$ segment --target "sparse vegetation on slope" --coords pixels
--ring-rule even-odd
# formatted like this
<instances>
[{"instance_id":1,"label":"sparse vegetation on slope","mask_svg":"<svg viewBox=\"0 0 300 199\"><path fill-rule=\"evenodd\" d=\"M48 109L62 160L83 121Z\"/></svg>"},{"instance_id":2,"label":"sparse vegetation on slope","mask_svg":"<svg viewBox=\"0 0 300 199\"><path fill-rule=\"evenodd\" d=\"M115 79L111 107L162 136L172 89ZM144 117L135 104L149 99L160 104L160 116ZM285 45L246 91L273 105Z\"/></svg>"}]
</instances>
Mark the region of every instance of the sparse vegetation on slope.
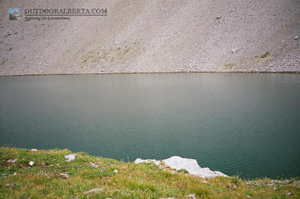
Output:
<instances>
[{"instance_id":1,"label":"sparse vegetation on slope","mask_svg":"<svg viewBox=\"0 0 300 199\"><path fill-rule=\"evenodd\" d=\"M182 172L177 172L165 167L159 167L153 164L137 164L130 162L125 162L99 157L91 156L85 153L76 153L76 160L67 162L64 156L72 153L66 149L62 150L56 149L47 151L43 150L34 151L26 149L22 149L3 147L0 150L0 196L3 198L101 198L165 198L169 197L178 198L202 198L252 198L300 198L300 189L293 184L296 179L291 179L287 181L271 181L270 179L256 180L251 182L243 180L235 176L231 178L225 177L218 177L209 179L205 179Z\"/></svg>"},{"instance_id":2,"label":"sparse vegetation on slope","mask_svg":"<svg viewBox=\"0 0 300 199\"><path fill-rule=\"evenodd\" d=\"M4 34L0 34L1 46L2 51L0 61L7 60L1 64L0 76L21 75L78 74L129 73L158 73L183 72L300 72L299 23L299 15L300 1L295 0L285 1L263 1L257 0L237 2L233 0L221 1L204 0L200 1L182 1L178 0L166 1L139 1L117 0L102 0L101 5L96 1L71 1L47 2L27 0L24 8L32 6L42 8L100 8L107 9L107 15L100 18L91 16L82 17L70 16L68 20L44 20L40 17L30 20L25 19L24 11L19 20L8 20L7 9L15 7L11 0L2 0L0 4L1 11L0 29ZM15 5L24 3L20 0ZM269 51L269 55L263 54Z\"/></svg>"}]
</instances>

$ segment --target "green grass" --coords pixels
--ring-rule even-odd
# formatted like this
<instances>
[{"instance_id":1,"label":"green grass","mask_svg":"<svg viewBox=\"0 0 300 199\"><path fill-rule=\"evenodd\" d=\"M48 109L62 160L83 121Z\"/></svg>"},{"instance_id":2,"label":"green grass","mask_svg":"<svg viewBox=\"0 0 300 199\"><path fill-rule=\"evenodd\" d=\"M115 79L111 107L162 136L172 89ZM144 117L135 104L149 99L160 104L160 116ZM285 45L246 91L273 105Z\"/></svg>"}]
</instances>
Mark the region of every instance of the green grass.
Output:
<instances>
[{"instance_id":1,"label":"green grass","mask_svg":"<svg viewBox=\"0 0 300 199\"><path fill-rule=\"evenodd\" d=\"M176 172L182 173L180 172L185 173L190 173L185 169L180 169Z\"/></svg>"},{"instance_id":2,"label":"green grass","mask_svg":"<svg viewBox=\"0 0 300 199\"><path fill-rule=\"evenodd\" d=\"M269 179L256 179L251 182L241 179L237 176L229 177L221 177L206 179L191 175L183 170L176 172L166 167L161 168L154 164L135 164L131 162L125 162L99 157L89 155L85 153L76 153L76 161L66 162L64 156L73 153L66 149L43 150L33 151L25 149L2 147L0 149L0 198L109 198L185 198L191 194L195 194L197 198L244 198L248 197L259 198L300 198L300 188L293 186L292 182L297 179L290 179L289 183L283 185L279 183L271 187L267 185L272 181ZM102 187L103 191L86 196L83 192ZM66 173L69 177L65 179L60 178L60 173ZM18 159L13 163L9 163L8 160ZM29 166L30 161L36 162L33 166ZM292 196L287 196L288 191L292 193ZM94 163L98 168L93 167L91 163ZM276 186L277 190L272 189Z\"/></svg>"}]
</instances>

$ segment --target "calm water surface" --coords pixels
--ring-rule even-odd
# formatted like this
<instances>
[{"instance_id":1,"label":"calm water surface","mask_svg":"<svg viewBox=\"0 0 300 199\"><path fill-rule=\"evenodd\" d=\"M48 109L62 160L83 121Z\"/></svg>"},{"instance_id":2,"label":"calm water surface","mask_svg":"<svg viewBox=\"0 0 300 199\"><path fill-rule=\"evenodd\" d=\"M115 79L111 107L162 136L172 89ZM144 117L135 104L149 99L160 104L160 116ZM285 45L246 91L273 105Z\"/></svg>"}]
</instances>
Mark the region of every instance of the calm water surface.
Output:
<instances>
[{"instance_id":1,"label":"calm water surface","mask_svg":"<svg viewBox=\"0 0 300 199\"><path fill-rule=\"evenodd\" d=\"M300 176L300 75L296 74L160 74L138 75L66 76L6 77L0 77L0 145L12 144L22 148L35 148L39 149L66 148L76 152L82 151L93 155L126 160L128 156L131 161L138 157L147 158L164 159L174 155L196 159L201 167L208 167L214 170L219 170L226 174L231 175L237 174L244 178L265 177L291 177Z\"/></svg>"}]
</instances>

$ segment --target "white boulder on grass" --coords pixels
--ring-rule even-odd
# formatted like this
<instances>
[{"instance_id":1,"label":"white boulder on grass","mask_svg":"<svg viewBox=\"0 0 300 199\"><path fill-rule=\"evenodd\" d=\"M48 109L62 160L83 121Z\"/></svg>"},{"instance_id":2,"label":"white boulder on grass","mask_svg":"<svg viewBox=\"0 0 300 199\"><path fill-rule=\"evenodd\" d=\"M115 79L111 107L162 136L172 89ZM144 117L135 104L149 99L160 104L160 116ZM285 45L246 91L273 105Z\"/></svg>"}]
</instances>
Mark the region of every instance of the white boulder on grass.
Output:
<instances>
[{"instance_id":1,"label":"white boulder on grass","mask_svg":"<svg viewBox=\"0 0 300 199\"><path fill-rule=\"evenodd\" d=\"M65 160L69 162L71 161L74 161L76 157L75 155L77 154L72 154L68 155L65 155L65 158L69 160Z\"/></svg>"},{"instance_id":2,"label":"white boulder on grass","mask_svg":"<svg viewBox=\"0 0 300 199\"><path fill-rule=\"evenodd\" d=\"M19 159L10 159L6 162L10 163L14 163Z\"/></svg>"},{"instance_id":3,"label":"white boulder on grass","mask_svg":"<svg viewBox=\"0 0 300 199\"><path fill-rule=\"evenodd\" d=\"M60 173L60 177L63 179L67 179L68 177L68 175L63 173Z\"/></svg>"},{"instance_id":4,"label":"white boulder on grass","mask_svg":"<svg viewBox=\"0 0 300 199\"><path fill-rule=\"evenodd\" d=\"M202 168L200 167L195 159L182 158L178 156L173 156L169 158L161 161L165 164L165 165L173 169L174 169L178 170L183 169L187 170L190 174L199 176L205 178L209 178L213 177L222 176L226 177L228 176L219 171L212 171L208 168ZM145 162L146 163L153 163L157 165L161 164L160 163L160 161L154 160L153 159L143 160L139 158L135 160L135 162L136 164Z\"/></svg>"},{"instance_id":5,"label":"white boulder on grass","mask_svg":"<svg viewBox=\"0 0 300 199\"><path fill-rule=\"evenodd\" d=\"M96 189L92 189L83 193L83 194L87 195L85 194L92 194L96 193L103 192L103 189L101 188L94 188Z\"/></svg>"},{"instance_id":6,"label":"white boulder on grass","mask_svg":"<svg viewBox=\"0 0 300 199\"><path fill-rule=\"evenodd\" d=\"M29 164L31 166L32 166L36 163L34 161L30 161Z\"/></svg>"},{"instance_id":7,"label":"white boulder on grass","mask_svg":"<svg viewBox=\"0 0 300 199\"><path fill-rule=\"evenodd\" d=\"M100 167L94 163L90 162L92 163L90 163L92 167L96 168Z\"/></svg>"}]
</instances>

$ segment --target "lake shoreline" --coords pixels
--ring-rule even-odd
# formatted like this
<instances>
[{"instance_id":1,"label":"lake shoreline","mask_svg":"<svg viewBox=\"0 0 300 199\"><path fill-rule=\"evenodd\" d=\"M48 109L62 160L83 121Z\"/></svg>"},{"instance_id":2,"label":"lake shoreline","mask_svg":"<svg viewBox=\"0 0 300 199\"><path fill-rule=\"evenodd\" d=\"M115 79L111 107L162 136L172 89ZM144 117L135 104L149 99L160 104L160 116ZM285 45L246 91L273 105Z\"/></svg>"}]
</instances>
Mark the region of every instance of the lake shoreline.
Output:
<instances>
[{"instance_id":1,"label":"lake shoreline","mask_svg":"<svg viewBox=\"0 0 300 199\"><path fill-rule=\"evenodd\" d=\"M273 72L267 71L192 71L188 72L184 71L175 72L177 71L171 72L173 71L169 72L114 72L94 73L59 73L39 74L35 74L7 75L0 75L0 77L13 77L32 76L64 76L81 75L111 75L130 74L178 74L193 74L198 73L196 74L202 73L206 74L208 73L217 74L215 73L224 74L238 74L236 73L245 74L300 74L300 71L271 71Z\"/></svg>"},{"instance_id":2,"label":"lake shoreline","mask_svg":"<svg viewBox=\"0 0 300 199\"><path fill-rule=\"evenodd\" d=\"M25 196L32 198L43 196L45 198L74 196L82 198L88 196L100 198L164 198L168 197L177 198L194 198L199 197L220 198L226 195L230 198L257 198L261 197L270 198L285 197L298 198L300 195L300 181L296 178L273 180L269 178L257 179L249 180L243 179L238 176L224 177L204 178L190 174L185 170L175 170L163 165L159 166L152 163L137 164L133 162L125 162L98 156L92 156L82 152L78 152L74 154L68 149L61 149L43 150L0 147L0 157L2 161L0 180L0 193L5 199L10 197L19 198ZM72 160L69 157L74 156Z\"/></svg>"}]
</instances>

